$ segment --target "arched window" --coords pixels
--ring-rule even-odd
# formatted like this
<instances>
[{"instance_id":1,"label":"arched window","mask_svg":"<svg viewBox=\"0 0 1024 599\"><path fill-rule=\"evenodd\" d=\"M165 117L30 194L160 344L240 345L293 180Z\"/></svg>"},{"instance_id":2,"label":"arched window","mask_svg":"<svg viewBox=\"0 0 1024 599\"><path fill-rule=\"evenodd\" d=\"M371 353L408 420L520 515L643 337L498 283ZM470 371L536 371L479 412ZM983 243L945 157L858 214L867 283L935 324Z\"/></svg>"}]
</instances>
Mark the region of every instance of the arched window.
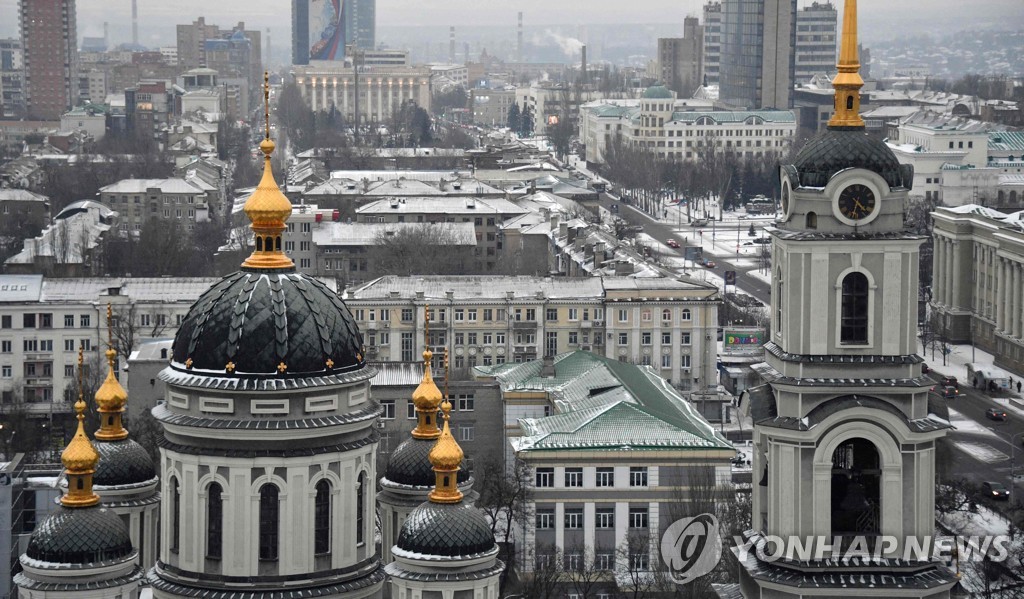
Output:
<instances>
[{"instance_id":1,"label":"arched window","mask_svg":"<svg viewBox=\"0 0 1024 599\"><path fill-rule=\"evenodd\" d=\"M688 309L684 308L681 312L681 320L683 321L687 321L691 320L691 311Z\"/></svg>"},{"instance_id":2,"label":"arched window","mask_svg":"<svg viewBox=\"0 0 1024 599\"><path fill-rule=\"evenodd\" d=\"M257 251L262 251L263 249L262 237L261 237L257 235L255 240L256 250Z\"/></svg>"},{"instance_id":3,"label":"arched window","mask_svg":"<svg viewBox=\"0 0 1024 599\"><path fill-rule=\"evenodd\" d=\"M812 212L808 212L806 216L806 222L805 224L807 229L817 229L817 217L816 213Z\"/></svg>"},{"instance_id":4,"label":"arched window","mask_svg":"<svg viewBox=\"0 0 1024 599\"><path fill-rule=\"evenodd\" d=\"M364 499L366 490L365 486L366 477L364 472L359 475L356 491L356 541L357 545L364 543L365 539L364 529L365 527L364 519L365 503Z\"/></svg>"},{"instance_id":5,"label":"arched window","mask_svg":"<svg viewBox=\"0 0 1024 599\"><path fill-rule=\"evenodd\" d=\"M841 343L864 344L868 342L868 299L869 293L867 277L863 273L857 272L852 272L843 279L842 286L841 315Z\"/></svg>"},{"instance_id":6,"label":"arched window","mask_svg":"<svg viewBox=\"0 0 1024 599\"><path fill-rule=\"evenodd\" d=\"M330 552L331 508L331 484L326 480L322 480L317 483L314 507L314 545L316 554L325 554Z\"/></svg>"},{"instance_id":7,"label":"arched window","mask_svg":"<svg viewBox=\"0 0 1024 599\"><path fill-rule=\"evenodd\" d=\"M776 325L778 333L782 334L783 322L784 285L784 282L781 268L778 268L776 278L777 286L776 295L773 302L776 306Z\"/></svg>"},{"instance_id":8,"label":"arched window","mask_svg":"<svg viewBox=\"0 0 1024 599\"><path fill-rule=\"evenodd\" d=\"M666 308L667 309L663 309L662 314L662 320L666 322L671 322L672 318L671 310Z\"/></svg>"},{"instance_id":9,"label":"arched window","mask_svg":"<svg viewBox=\"0 0 1024 599\"><path fill-rule=\"evenodd\" d=\"M179 484L176 478L172 478L170 487L171 489L170 498L171 504L171 545L170 549L175 552L179 551L180 531L180 505L181 501Z\"/></svg>"},{"instance_id":10,"label":"arched window","mask_svg":"<svg viewBox=\"0 0 1024 599\"><path fill-rule=\"evenodd\" d=\"M847 97L847 99L846 106L848 110L852 110L854 106L854 97L851 95Z\"/></svg>"},{"instance_id":11,"label":"arched window","mask_svg":"<svg viewBox=\"0 0 1024 599\"><path fill-rule=\"evenodd\" d=\"M279 490L274 484L266 484L260 489L259 514L259 560L277 560L279 545Z\"/></svg>"},{"instance_id":12,"label":"arched window","mask_svg":"<svg viewBox=\"0 0 1024 599\"><path fill-rule=\"evenodd\" d=\"M223 517L222 488L220 484L216 483L212 483L208 488L207 505L207 525L206 554L207 558L218 559L222 558Z\"/></svg>"},{"instance_id":13,"label":"arched window","mask_svg":"<svg viewBox=\"0 0 1024 599\"><path fill-rule=\"evenodd\" d=\"M845 442L836 449L832 458L831 513L833 535L837 536L878 534L880 530L880 479L881 469L879 452L873 443L863 438L854 438Z\"/></svg>"}]
</instances>

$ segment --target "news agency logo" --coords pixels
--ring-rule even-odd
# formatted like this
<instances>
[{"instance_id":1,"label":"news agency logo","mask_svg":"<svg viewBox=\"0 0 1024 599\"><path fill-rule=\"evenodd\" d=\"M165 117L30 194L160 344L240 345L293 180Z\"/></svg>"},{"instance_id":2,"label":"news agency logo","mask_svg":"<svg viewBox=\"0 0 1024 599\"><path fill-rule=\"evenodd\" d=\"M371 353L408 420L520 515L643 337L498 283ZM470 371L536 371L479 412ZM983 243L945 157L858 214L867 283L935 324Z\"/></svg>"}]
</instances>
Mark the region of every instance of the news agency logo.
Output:
<instances>
[{"instance_id":1,"label":"news agency logo","mask_svg":"<svg viewBox=\"0 0 1024 599\"><path fill-rule=\"evenodd\" d=\"M706 513L672 522L661 538L661 556L667 567L670 578L677 584L683 585L709 573L716 567L721 558L723 547L718 520L714 515Z\"/></svg>"}]
</instances>

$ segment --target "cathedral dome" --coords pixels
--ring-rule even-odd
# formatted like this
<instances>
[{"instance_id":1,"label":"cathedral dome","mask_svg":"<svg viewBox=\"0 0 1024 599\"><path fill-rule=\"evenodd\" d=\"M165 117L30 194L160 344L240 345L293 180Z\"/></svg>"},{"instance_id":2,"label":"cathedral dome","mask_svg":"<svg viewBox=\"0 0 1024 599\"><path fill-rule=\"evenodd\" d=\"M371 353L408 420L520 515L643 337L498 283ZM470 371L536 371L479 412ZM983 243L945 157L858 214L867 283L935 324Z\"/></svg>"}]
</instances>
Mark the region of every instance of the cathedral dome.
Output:
<instances>
[{"instance_id":1,"label":"cathedral dome","mask_svg":"<svg viewBox=\"0 0 1024 599\"><path fill-rule=\"evenodd\" d=\"M644 91L643 96L644 99L672 99L672 93L665 85L654 85L649 87Z\"/></svg>"},{"instance_id":2,"label":"cathedral dome","mask_svg":"<svg viewBox=\"0 0 1024 599\"><path fill-rule=\"evenodd\" d=\"M243 267L242 271L226 276L202 295L192 307L179 328L173 344L171 368L182 372L235 377L258 376L299 377L341 373L363 368L362 338L349 310L337 296L319 281L288 268L274 270Z\"/></svg>"},{"instance_id":3,"label":"cathedral dome","mask_svg":"<svg viewBox=\"0 0 1024 599\"><path fill-rule=\"evenodd\" d=\"M152 481L156 476L156 470L150 454L136 441L129 439L119 441L105 442L100 441L93 443L100 457L93 479L94 484L104 486L131 485Z\"/></svg>"},{"instance_id":4,"label":"cathedral dome","mask_svg":"<svg viewBox=\"0 0 1024 599\"><path fill-rule=\"evenodd\" d=\"M102 508L71 508L60 506L37 527L32 534L26 552L27 557L45 562L71 564L93 564L118 560L129 556L134 553L128 531L122 520L112 511Z\"/></svg>"},{"instance_id":5,"label":"cathedral dome","mask_svg":"<svg viewBox=\"0 0 1024 599\"><path fill-rule=\"evenodd\" d=\"M397 548L403 551L422 555L452 557L467 557L486 553L495 549L496 545L490 526L482 512L465 503L441 504L427 501L411 512L403 525L396 544Z\"/></svg>"},{"instance_id":6,"label":"cathedral dome","mask_svg":"<svg viewBox=\"0 0 1024 599\"><path fill-rule=\"evenodd\" d=\"M879 174L891 188L910 187L913 178L904 176L904 171L891 149L882 141L869 137L862 128L830 128L825 132L808 142L798 154L793 164L798 174L799 187L825 187L836 173L849 168L861 168Z\"/></svg>"},{"instance_id":7,"label":"cathedral dome","mask_svg":"<svg viewBox=\"0 0 1024 599\"><path fill-rule=\"evenodd\" d=\"M421 439L410 437L403 441L390 455L385 472L385 477L388 481L399 484L426 488L434 486L436 474L428 458L430 451L436 443L436 439ZM468 469L462 468L457 472L456 479L457 483L461 485L470 479L470 473Z\"/></svg>"}]
</instances>

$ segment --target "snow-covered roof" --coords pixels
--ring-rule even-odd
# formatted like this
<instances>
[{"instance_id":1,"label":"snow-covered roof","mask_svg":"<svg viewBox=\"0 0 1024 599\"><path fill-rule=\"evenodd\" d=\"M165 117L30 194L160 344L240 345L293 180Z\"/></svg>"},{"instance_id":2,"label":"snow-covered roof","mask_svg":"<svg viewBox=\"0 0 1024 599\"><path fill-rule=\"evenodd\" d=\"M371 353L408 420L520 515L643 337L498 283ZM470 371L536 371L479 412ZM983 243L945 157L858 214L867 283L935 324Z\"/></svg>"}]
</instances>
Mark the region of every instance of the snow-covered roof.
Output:
<instances>
[{"instance_id":1,"label":"snow-covered roof","mask_svg":"<svg viewBox=\"0 0 1024 599\"><path fill-rule=\"evenodd\" d=\"M146 194L148 190L155 189L166 194L194 194L203 193L204 190L192 183L180 178L168 178L164 179L125 179L99 189L100 193L123 194Z\"/></svg>"},{"instance_id":2,"label":"snow-covered roof","mask_svg":"<svg viewBox=\"0 0 1024 599\"><path fill-rule=\"evenodd\" d=\"M346 223L332 222L320 223L312 232L312 242L318 246L365 246L376 245L381 235L394 235L400 232L421 230L426 227L435 239L449 241L453 245L476 246L475 228L473 222L451 223Z\"/></svg>"},{"instance_id":3,"label":"snow-covered roof","mask_svg":"<svg viewBox=\"0 0 1024 599\"><path fill-rule=\"evenodd\" d=\"M525 210L506 200L499 198L479 198L438 196L436 197L410 197L382 199L369 203L357 208L356 212L361 215L408 214L432 213L437 214L478 214L482 216L499 214L508 215L523 214Z\"/></svg>"}]
</instances>

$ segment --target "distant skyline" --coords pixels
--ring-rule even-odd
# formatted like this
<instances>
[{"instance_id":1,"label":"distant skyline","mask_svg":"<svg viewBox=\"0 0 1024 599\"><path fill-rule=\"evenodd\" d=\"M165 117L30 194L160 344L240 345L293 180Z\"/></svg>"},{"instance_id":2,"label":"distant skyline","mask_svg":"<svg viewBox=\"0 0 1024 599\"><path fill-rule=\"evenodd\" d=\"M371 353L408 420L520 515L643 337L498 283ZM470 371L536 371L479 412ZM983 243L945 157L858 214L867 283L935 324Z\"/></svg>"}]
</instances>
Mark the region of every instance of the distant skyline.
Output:
<instances>
[{"instance_id":1,"label":"distant skyline","mask_svg":"<svg viewBox=\"0 0 1024 599\"><path fill-rule=\"evenodd\" d=\"M559 2L536 0L482 4L479 0L378 0L377 27L432 26L503 26L513 30L517 11L525 12L524 22L528 28L560 24L647 23L664 25L677 20L681 31L683 18L688 15L700 15L705 2L701 0L642 0L624 9L621 0L566 0ZM927 33L935 27L988 28L999 26L1012 29L1024 27L1024 13L1021 9L1021 0L897 0L859 0L863 39L868 42L891 35L894 29L913 36ZM152 46L175 44L175 24L190 22L201 15L224 28L244 20L248 28L271 29L275 46L286 47L291 39L291 0L223 0L214 4L204 0L179 0L173 3L139 0L140 26L140 43ZM113 45L130 40L130 0L77 0L79 36L102 36L103 21L109 21ZM17 0L0 0L0 37L17 36ZM799 0L800 7L811 4L811 0Z\"/></svg>"}]
</instances>

